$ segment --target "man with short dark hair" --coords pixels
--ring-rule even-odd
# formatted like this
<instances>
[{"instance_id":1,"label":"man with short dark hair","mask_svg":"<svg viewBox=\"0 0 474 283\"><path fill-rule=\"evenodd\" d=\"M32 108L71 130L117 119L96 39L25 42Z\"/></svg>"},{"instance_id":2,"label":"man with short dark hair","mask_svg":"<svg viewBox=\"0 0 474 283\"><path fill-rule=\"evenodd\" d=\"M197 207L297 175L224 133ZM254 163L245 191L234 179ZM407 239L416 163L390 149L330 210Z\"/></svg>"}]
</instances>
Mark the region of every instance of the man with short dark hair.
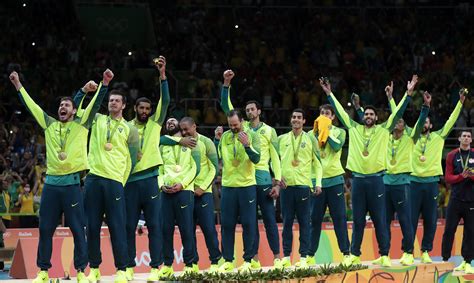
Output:
<instances>
[{"instance_id":1,"label":"man with short dark hair","mask_svg":"<svg viewBox=\"0 0 474 283\"><path fill-rule=\"evenodd\" d=\"M200 171L194 182L194 255L193 266L198 272L198 268L199 255L197 251L196 230L196 226L198 223L204 236L209 255L209 258L211 262L211 266L209 272L218 272L218 262L222 256L219 247L214 217L214 203L212 191L212 184L219 170L217 152L214 144L212 140L198 133L196 127L195 121L190 117L183 117L179 124L183 137L191 137L197 141L201 159Z\"/></svg>"},{"instance_id":2,"label":"man with short dark hair","mask_svg":"<svg viewBox=\"0 0 474 283\"><path fill-rule=\"evenodd\" d=\"M458 136L458 140L461 145L447 154L446 161L445 179L452 187L450 197L447 209L445 228L442 241L442 253L443 261L447 261L450 257L454 238L460 219L463 219L464 225L463 239L461 253L464 261L453 270L458 271L463 271L469 274L474 273L474 266L471 264L474 259L474 187L474 151L471 147L472 139L472 134L470 130L462 130Z\"/></svg>"},{"instance_id":3,"label":"man with short dark hair","mask_svg":"<svg viewBox=\"0 0 474 283\"><path fill-rule=\"evenodd\" d=\"M47 163L47 173L45 183L41 197L39 230L40 234L37 258L37 266L41 269L33 283L49 283L48 269L51 268L52 240L59 219L63 213L74 238L74 266L77 271L77 281L83 283L88 281L84 274L84 270L87 266L87 249L84 228L84 221L83 198L80 186L80 172L88 169L87 154L87 140L89 129L92 125L94 118L107 91L108 86L113 77L113 73L107 69L103 74L103 82L98 85L91 80L80 90L86 92L97 91L81 117L75 116L77 109L71 97L62 98L58 110L59 121L50 116L36 104L23 87L16 72L10 73L10 80L18 92L21 100L45 132Z\"/></svg>"},{"instance_id":4,"label":"man with short dark hair","mask_svg":"<svg viewBox=\"0 0 474 283\"><path fill-rule=\"evenodd\" d=\"M134 168L138 157L139 143L138 131L133 125L125 120L122 115L126 105L126 97L121 91L113 90L109 93L108 107L109 115L96 114L93 124L89 147L89 155L90 171L85 180L85 206L87 218L87 239L90 268L88 280L93 283L100 281L101 277L99 267L102 261L100 249L100 233L104 215L110 234L115 266L117 270L115 282L122 283L127 283L126 269L128 262L127 240L126 233L126 213L124 187L131 172Z\"/></svg>"},{"instance_id":5,"label":"man with short dark hair","mask_svg":"<svg viewBox=\"0 0 474 283\"><path fill-rule=\"evenodd\" d=\"M364 125L360 124L351 119L334 95L331 90L331 85L326 78L320 78L320 84L327 96L330 103L334 108L339 121L349 130L349 150L347 162L347 169L351 170L354 176L352 185L353 225L353 230L351 246L351 264L360 264L361 247L366 221L366 215L368 211L375 227L377 241L379 246L379 252L382 258L382 265L390 265L388 237L386 227L385 194L385 187L383 181L383 175L386 168L386 147L389 141L389 136L399 118L402 116L411 97L416 80L412 80L407 86L407 95L402 100L395 111L391 114L386 122L380 125L376 124L378 117L375 108L367 105L364 112Z\"/></svg>"},{"instance_id":6,"label":"man with short dark hair","mask_svg":"<svg viewBox=\"0 0 474 283\"><path fill-rule=\"evenodd\" d=\"M319 158L319 150L318 143L314 135L303 131L303 126L305 122L304 110L300 109L294 109L290 121L292 127L291 131L278 137L278 151L281 158L282 170L282 188L280 197L280 201L283 221L283 229L282 233L284 258L282 260L282 267L287 268L291 266L291 256L293 241L293 226L295 215L299 225L299 245L300 261L296 263L296 267L301 268L307 268L310 244L310 199L312 191L321 193L322 168ZM315 184L313 185L311 177L313 171L315 175Z\"/></svg>"},{"instance_id":7,"label":"man with short dark hair","mask_svg":"<svg viewBox=\"0 0 474 283\"><path fill-rule=\"evenodd\" d=\"M218 148L218 153L223 165L222 172L221 214L222 244L222 253L225 261L220 268L220 272L230 272L234 270L234 255L235 229L239 216L243 231L242 235L244 244L244 252L243 257L245 262L239 269L244 272L251 270L251 261L254 256L253 242L255 238L256 228L256 187L255 166L260 160L260 140L256 133L248 129L244 129L242 115L237 110L231 110L227 115L228 124L231 129L223 133L220 127L216 132L215 139L219 141Z\"/></svg>"}]
</instances>

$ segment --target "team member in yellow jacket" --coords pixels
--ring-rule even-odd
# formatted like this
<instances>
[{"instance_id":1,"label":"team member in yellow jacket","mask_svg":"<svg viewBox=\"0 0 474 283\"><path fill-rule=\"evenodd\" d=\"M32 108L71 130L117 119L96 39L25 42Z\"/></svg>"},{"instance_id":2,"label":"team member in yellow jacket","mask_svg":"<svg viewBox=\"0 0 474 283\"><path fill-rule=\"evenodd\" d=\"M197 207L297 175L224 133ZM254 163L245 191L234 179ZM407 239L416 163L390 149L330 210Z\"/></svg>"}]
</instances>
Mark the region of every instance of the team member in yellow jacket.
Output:
<instances>
[{"instance_id":1,"label":"team member in yellow jacket","mask_svg":"<svg viewBox=\"0 0 474 283\"><path fill-rule=\"evenodd\" d=\"M240 268L243 272L251 269L251 261L254 256L253 242L255 238L256 228L256 187L255 166L260 162L260 139L256 133L248 129L244 129L242 115L237 110L232 110L227 114L227 118L230 129L224 133L216 131L215 139L219 140L218 149L218 155L221 159L223 164L222 175L221 209L222 251L225 262L220 268L220 272L228 272L233 271L235 233L235 229L239 215L243 230L244 253L243 256L245 262Z\"/></svg>"},{"instance_id":2,"label":"team member in yellow jacket","mask_svg":"<svg viewBox=\"0 0 474 283\"><path fill-rule=\"evenodd\" d=\"M342 106L331 92L331 85L327 79L321 79L320 84L334 109L339 120L349 130L349 152L347 162L347 168L353 172L352 198L354 226L353 230L351 246L351 262L354 264L360 264L360 247L362 242L364 230L366 222L366 215L368 211L375 226L377 240L379 247L379 252L382 257L383 265L390 265L388 237L386 227L385 194L385 187L383 181L383 175L386 168L386 147L388 143L390 133L405 110L413 92L414 82L408 83L408 94L401 102L395 111L391 114L386 123L378 125L376 123L378 118L374 107L366 106L364 114L364 125L359 124L351 119Z\"/></svg>"},{"instance_id":3,"label":"team member in yellow jacket","mask_svg":"<svg viewBox=\"0 0 474 283\"><path fill-rule=\"evenodd\" d=\"M99 281L101 277L99 267L102 261L100 250L100 231L104 214L111 236L113 255L117 271L115 282L127 282L125 270L128 264L128 257L126 233L126 212L124 191L123 187L136 163L139 147L139 139L137 129L123 118L122 112L126 105L126 96L120 91L112 90L109 95L108 105L109 115L97 114L93 122L92 131L89 147L89 155L90 171L85 180L85 206L87 218L87 237L89 260L91 269L88 278L92 283Z\"/></svg>"},{"instance_id":4,"label":"team member in yellow jacket","mask_svg":"<svg viewBox=\"0 0 474 283\"><path fill-rule=\"evenodd\" d=\"M180 233L183 249L183 256L185 267L184 272L196 272L193 268L194 248L193 228L194 194L194 183L200 171L200 149L199 144L192 149L178 144L173 146L161 145L160 150L164 165L160 167L159 181L161 190L161 214L163 218L163 250L164 266L160 269L159 278L168 277L173 274L173 267L174 251L173 244L175 224L178 226ZM169 118L166 123L166 130L168 135L173 136L181 136L178 121L174 118Z\"/></svg>"},{"instance_id":5,"label":"team member in yellow jacket","mask_svg":"<svg viewBox=\"0 0 474 283\"><path fill-rule=\"evenodd\" d=\"M279 237L275 211L274 201L279 195L281 175L281 166L279 157L276 150L277 144L277 137L275 129L260 120L261 108L260 104L256 100L251 100L246 103L245 110L248 120L243 122L244 128L252 130L259 135L261 156L259 163L255 165L256 171L257 193L257 204L260 209L265 227L267 239L274 256L274 268L281 268L280 251ZM221 94L221 107L226 114L233 109L230 97L230 83L234 75L233 70L228 70L224 72L224 82ZM259 239L259 233L257 232L253 247L255 255L251 262L253 269L260 269L261 267L258 257ZM274 175L276 185L272 187L272 180L270 172L270 165Z\"/></svg>"},{"instance_id":6,"label":"team member in yellow jacket","mask_svg":"<svg viewBox=\"0 0 474 283\"><path fill-rule=\"evenodd\" d=\"M296 215L299 224L300 242L300 260L296 265L303 268L308 266L306 257L309 256L310 240L310 198L312 193L321 194L322 168L319 156L319 152L318 143L314 135L303 131L303 126L305 122L305 117L302 109L296 109L292 111L291 122L292 130L288 133L282 135L278 137L278 151L281 158L282 170L282 183L283 189L281 190L280 199L283 222L283 233L282 231L284 257L282 261L282 267L291 267L290 255L292 251L293 231L293 222ZM314 187L311 178L313 171L316 175L316 181Z\"/></svg>"},{"instance_id":7,"label":"team member in yellow jacket","mask_svg":"<svg viewBox=\"0 0 474 283\"><path fill-rule=\"evenodd\" d=\"M47 163L46 179L41 198L39 231L40 235L37 259L37 265L41 270L33 283L49 282L48 269L51 268L52 237L57 225L58 220L63 212L74 237L74 265L77 271L78 282L87 282L83 271L87 266L87 251L83 224L84 220L83 199L80 187L80 172L88 168L87 151L87 140L89 129L92 125L95 114L99 109L101 102L107 91L108 84L113 79L113 73L109 69L103 73L103 81L99 86L91 80L80 91L87 92L97 90L95 96L80 118L75 115L77 110L71 97L62 97L58 110L59 121L46 113L34 102L20 82L17 72L12 72L10 79L19 94L21 100L38 123L45 132Z\"/></svg>"}]
</instances>

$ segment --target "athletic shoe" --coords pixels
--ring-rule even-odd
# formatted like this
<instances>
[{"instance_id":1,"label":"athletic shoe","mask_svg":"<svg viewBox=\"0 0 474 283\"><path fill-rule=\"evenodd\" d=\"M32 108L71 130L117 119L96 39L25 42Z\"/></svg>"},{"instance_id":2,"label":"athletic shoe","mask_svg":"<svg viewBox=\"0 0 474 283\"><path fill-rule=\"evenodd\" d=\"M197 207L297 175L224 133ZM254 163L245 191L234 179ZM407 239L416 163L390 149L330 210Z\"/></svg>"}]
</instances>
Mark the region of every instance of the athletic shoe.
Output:
<instances>
[{"instance_id":1,"label":"athletic shoe","mask_svg":"<svg viewBox=\"0 0 474 283\"><path fill-rule=\"evenodd\" d=\"M250 272L252 268L251 267L251 263L246 261L238 268L239 272L243 273Z\"/></svg>"},{"instance_id":2,"label":"athletic shoe","mask_svg":"<svg viewBox=\"0 0 474 283\"><path fill-rule=\"evenodd\" d=\"M99 268L90 268L90 271L88 276L87 277L88 281L92 283L97 283L95 282L100 281L101 276Z\"/></svg>"},{"instance_id":3,"label":"athletic shoe","mask_svg":"<svg viewBox=\"0 0 474 283\"><path fill-rule=\"evenodd\" d=\"M260 262L257 260L251 259L250 265L251 263L251 269L254 270L261 270L262 268Z\"/></svg>"},{"instance_id":4,"label":"athletic shoe","mask_svg":"<svg viewBox=\"0 0 474 283\"><path fill-rule=\"evenodd\" d=\"M161 269L159 270L158 275L158 279L160 280L164 278L168 278L174 274L174 270L172 266L169 266L163 265Z\"/></svg>"},{"instance_id":5,"label":"athletic shoe","mask_svg":"<svg viewBox=\"0 0 474 283\"><path fill-rule=\"evenodd\" d=\"M407 253L406 254L404 259L403 257L403 261L400 261L401 264L406 266L413 265L414 263L414 259L413 254Z\"/></svg>"},{"instance_id":6,"label":"athletic shoe","mask_svg":"<svg viewBox=\"0 0 474 283\"><path fill-rule=\"evenodd\" d=\"M285 268L283 266L282 260L278 258L277 258L273 260L275 261L274 262L273 269L281 269Z\"/></svg>"},{"instance_id":7,"label":"athletic shoe","mask_svg":"<svg viewBox=\"0 0 474 283\"><path fill-rule=\"evenodd\" d=\"M343 258L342 262L341 262L343 266L351 266L353 264L351 255L344 255Z\"/></svg>"},{"instance_id":8,"label":"athletic shoe","mask_svg":"<svg viewBox=\"0 0 474 283\"><path fill-rule=\"evenodd\" d=\"M361 264L361 261L360 256L357 256L352 254L348 257L350 257L350 261L351 261L353 265Z\"/></svg>"},{"instance_id":9,"label":"athletic shoe","mask_svg":"<svg viewBox=\"0 0 474 283\"><path fill-rule=\"evenodd\" d=\"M134 271L133 267L129 267L127 268L126 269L126 276L128 281L134 280L133 279L134 275Z\"/></svg>"},{"instance_id":10,"label":"athletic shoe","mask_svg":"<svg viewBox=\"0 0 474 283\"><path fill-rule=\"evenodd\" d=\"M160 270L157 268L152 268L150 272L150 274L148 278L147 277L147 282L154 281L159 281L160 278L159 275Z\"/></svg>"},{"instance_id":11,"label":"athletic shoe","mask_svg":"<svg viewBox=\"0 0 474 283\"><path fill-rule=\"evenodd\" d=\"M466 263L464 272L467 274L474 274L474 268L471 264L467 264Z\"/></svg>"},{"instance_id":12,"label":"athletic shoe","mask_svg":"<svg viewBox=\"0 0 474 283\"><path fill-rule=\"evenodd\" d=\"M382 257L380 257L376 259L371 262L373 265L381 265L382 263Z\"/></svg>"},{"instance_id":13,"label":"athletic shoe","mask_svg":"<svg viewBox=\"0 0 474 283\"><path fill-rule=\"evenodd\" d=\"M304 258L300 258L300 259L296 264L295 262L295 267L297 268L304 269L309 267L307 261L306 257L302 257Z\"/></svg>"},{"instance_id":14,"label":"athletic shoe","mask_svg":"<svg viewBox=\"0 0 474 283\"><path fill-rule=\"evenodd\" d=\"M400 263L403 263L407 255L407 254L405 251L402 256L399 260Z\"/></svg>"},{"instance_id":15,"label":"athletic shoe","mask_svg":"<svg viewBox=\"0 0 474 283\"><path fill-rule=\"evenodd\" d=\"M227 261L223 263L219 268L219 273L224 273L233 272L235 267L233 263L234 262L232 262Z\"/></svg>"},{"instance_id":16,"label":"athletic shoe","mask_svg":"<svg viewBox=\"0 0 474 283\"><path fill-rule=\"evenodd\" d=\"M49 280L48 271L41 270L37 273L37 277L31 282L36 283L49 283Z\"/></svg>"},{"instance_id":17,"label":"athletic shoe","mask_svg":"<svg viewBox=\"0 0 474 283\"><path fill-rule=\"evenodd\" d=\"M316 265L316 261L315 256L308 256L306 260L306 261L308 265L308 266L312 266Z\"/></svg>"},{"instance_id":18,"label":"athletic shoe","mask_svg":"<svg viewBox=\"0 0 474 283\"><path fill-rule=\"evenodd\" d=\"M432 260L429 255L427 251L423 252L421 259L421 263L432 263Z\"/></svg>"},{"instance_id":19,"label":"athletic shoe","mask_svg":"<svg viewBox=\"0 0 474 283\"><path fill-rule=\"evenodd\" d=\"M460 265L454 268L454 271L464 271L467 263L465 262L467 261L463 261Z\"/></svg>"},{"instance_id":20,"label":"athletic shoe","mask_svg":"<svg viewBox=\"0 0 474 283\"><path fill-rule=\"evenodd\" d=\"M85 272L79 271L77 274L77 282L80 283L89 283L89 282L86 277L84 273Z\"/></svg>"},{"instance_id":21,"label":"athletic shoe","mask_svg":"<svg viewBox=\"0 0 474 283\"><path fill-rule=\"evenodd\" d=\"M219 265L217 264L211 264L211 265L208 271L210 273L218 273L219 271Z\"/></svg>"},{"instance_id":22,"label":"athletic shoe","mask_svg":"<svg viewBox=\"0 0 474 283\"><path fill-rule=\"evenodd\" d=\"M283 268L288 268L292 266L290 257L284 257L281 261Z\"/></svg>"},{"instance_id":23,"label":"athletic shoe","mask_svg":"<svg viewBox=\"0 0 474 283\"><path fill-rule=\"evenodd\" d=\"M382 259L381 266L384 267L391 267L392 263L391 265L391 260L389 256L382 256L381 259Z\"/></svg>"},{"instance_id":24,"label":"athletic shoe","mask_svg":"<svg viewBox=\"0 0 474 283\"><path fill-rule=\"evenodd\" d=\"M125 283L129 282L127 280L127 276L126 271L120 270L119 269L116 273L114 280L115 283Z\"/></svg>"},{"instance_id":25,"label":"athletic shoe","mask_svg":"<svg viewBox=\"0 0 474 283\"><path fill-rule=\"evenodd\" d=\"M197 263L193 263L192 267L195 273L199 273L200 271L199 267Z\"/></svg>"}]
</instances>

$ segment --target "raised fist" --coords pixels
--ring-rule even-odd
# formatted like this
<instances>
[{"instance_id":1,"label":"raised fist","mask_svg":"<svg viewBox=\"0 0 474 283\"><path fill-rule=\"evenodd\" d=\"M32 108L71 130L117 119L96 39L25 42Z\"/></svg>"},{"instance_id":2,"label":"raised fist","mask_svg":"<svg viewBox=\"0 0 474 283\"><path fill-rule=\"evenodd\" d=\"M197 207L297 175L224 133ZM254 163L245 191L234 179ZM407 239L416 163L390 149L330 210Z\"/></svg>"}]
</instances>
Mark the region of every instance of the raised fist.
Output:
<instances>
[{"instance_id":1,"label":"raised fist","mask_svg":"<svg viewBox=\"0 0 474 283\"><path fill-rule=\"evenodd\" d=\"M12 83L15 87L17 91L22 87L21 83L20 82L18 73L15 71L13 71L9 76L9 78Z\"/></svg>"},{"instance_id":2,"label":"raised fist","mask_svg":"<svg viewBox=\"0 0 474 283\"><path fill-rule=\"evenodd\" d=\"M82 90L86 93L90 92L94 92L96 91L98 87L97 83L95 83L95 82L91 80L92 81L87 82L84 86Z\"/></svg>"},{"instance_id":3,"label":"raised fist","mask_svg":"<svg viewBox=\"0 0 474 283\"><path fill-rule=\"evenodd\" d=\"M426 91L423 94L424 104L429 107L431 102L431 100L432 98L430 93Z\"/></svg>"},{"instance_id":4,"label":"raised fist","mask_svg":"<svg viewBox=\"0 0 474 283\"><path fill-rule=\"evenodd\" d=\"M103 74L103 84L104 86L108 86L110 82L113 78L114 76L113 72L109 69L106 69Z\"/></svg>"},{"instance_id":5,"label":"raised fist","mask_svg":"<svg viewBox=\"0 0 474 283\"><path fill-rule=\"evenodd\" d=\"M153 61L155 65L160 73L160 77L162 80L166 79L166 58L163 56L161 54L158 58L154 58Z\"/></svg>"},{"instance_id":6,"label":"raised fist","mask_svg":"<svg viewBox=\"0 0 474 283\"><path fill-rule=\"evenodd\" d=\"M229 86L232 79L235 75L235 73L231 70L226 70L225 72L224 70L223 76L224 80L224 84L225 86Z\"/></svg>"},{"instance_id":7,"label":"raised fist","mask_svg":"<svg viewBox=\"0 0 474 283\"><path fill-rule=\"evenodd\" d=\"M215 139L220 140L224 131L223 132L223 128L222 126L218 126L215 130Z\"/></svg>"}]
</instances>

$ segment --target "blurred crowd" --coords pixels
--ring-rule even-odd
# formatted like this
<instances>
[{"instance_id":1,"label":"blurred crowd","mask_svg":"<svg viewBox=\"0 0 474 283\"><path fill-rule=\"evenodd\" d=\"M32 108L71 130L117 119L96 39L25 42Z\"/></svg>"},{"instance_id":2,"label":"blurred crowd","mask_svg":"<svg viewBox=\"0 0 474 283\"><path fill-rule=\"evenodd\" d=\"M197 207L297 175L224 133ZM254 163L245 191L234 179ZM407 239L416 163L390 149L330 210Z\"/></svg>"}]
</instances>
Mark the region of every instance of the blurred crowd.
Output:
<instances>
[{"instance_id":1,"label":"blurred crowd","mask_svg":"<svg viewBox=\"0 0 474 283\"><path fill-rule=\"evenodd\" d=\"M443 124L453 109L461 86L472 90L474 71L474 16L474 11L466 4L459 4L455 1L444 7L430 7L430 0L419 6L415 1L385 1L383 6L354 7L352 1L325 1L323 6L310 6L315 1L297 1L291 6L278 6L280 1L239 1L240 5L227 1L216 3L209 1L142 1L149 7L156 43L152 48L141 48L127 43L92 45L82 28L73 1L40 0L36 1L5 1L0 8L0 27L3 33L0 39L0 64L3 70L0 82L0 187L2 191L1 212L33 214L37 211L45 172L45 151L43 133L22 105L7 78L8 73L13 70L19 71L22 80L36 101L52 116L56 115L59 97L72 94L90 79L100 79L100 71L108 67L120 74L112 87L126 90L131 100L141 96L156 97L155 82L146 82L135 70L146 69L153 70L152 59L161 53L167 57L172 102L168 113L178 118L189 114L201 125L212 127L226 124L226 119L218 104L223 71L231 67L236 73L231 92L234 105L239 106L251 99L259 100L264 108L264 120L281 132L288 123L289 111L298 106L316 115L317 106L327 102L318 83L318 77L329 76L336 96L347 105L353 92L359 94L364 104L379 106L381 121L387 114L387 103L383 88L393 79L395 86L394 96L398 100L403 96L407 81L416 72L421 78L418 91L427 90L433 94L431 113L436 128ZM468 99L456 127L474 127L474 100ZM416 95L405 116L409 125L415 122L422 100L421 95ZM24 218L22 225L36 225L35 218ZM115 5L128 5L128 1L115 1ZM131 118L132 109L128 106L127 118ZM91 1L92 5L101 5L101 1Z\"/></svg>"}]
</instances>

